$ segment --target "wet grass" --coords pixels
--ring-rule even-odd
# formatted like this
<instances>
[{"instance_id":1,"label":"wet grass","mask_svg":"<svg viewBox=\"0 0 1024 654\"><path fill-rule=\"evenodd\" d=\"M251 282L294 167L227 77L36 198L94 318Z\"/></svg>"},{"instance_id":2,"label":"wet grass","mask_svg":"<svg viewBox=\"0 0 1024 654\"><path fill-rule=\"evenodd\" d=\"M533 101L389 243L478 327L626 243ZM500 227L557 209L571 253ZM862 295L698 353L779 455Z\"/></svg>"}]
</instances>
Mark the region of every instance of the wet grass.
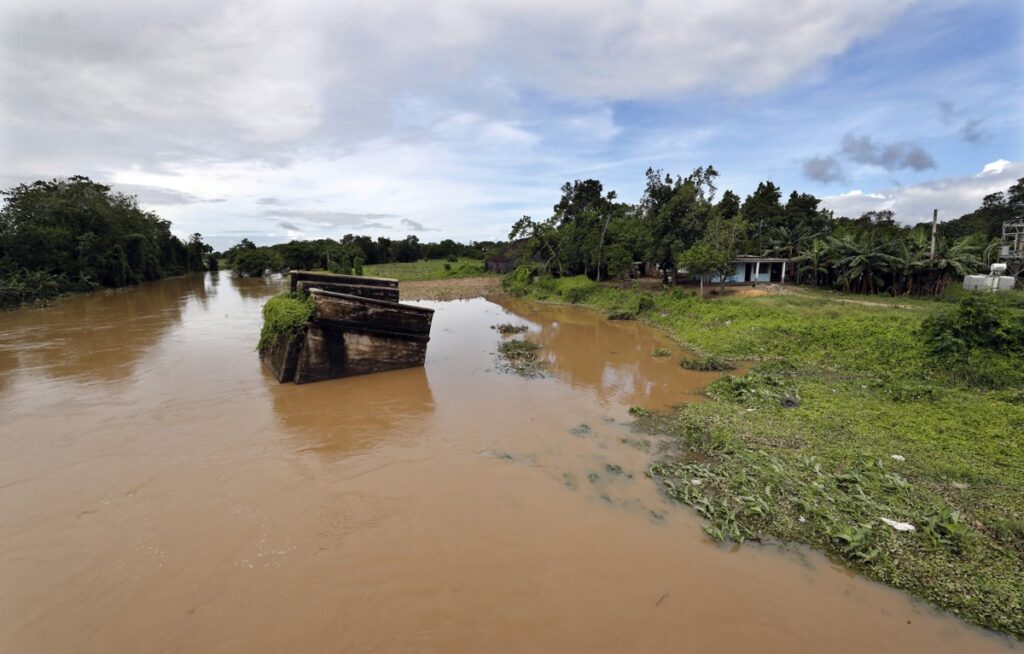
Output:
<instances>
[{"instance_id":1,"label":"wet grass","mask_svg":"<svg viewBox=\"0 0 1024 654\"><path fill-rule=\"evenodd\" d=\"M651 356L659 358L667 357L671 355L671 351L667 348L661 347L656 347L652 352Z\"/></svg>"},{"instance_id":2,"label":"wet grass","mask_svg":"<svg viewBox=\"0 0 1024 654\"><path fill-rule=\"evenodd\" d=\"M746 376L725 375L706 391L713 401L686 405L666 416L637 408L631 412L645 430L667 436L667 448L647 472L671 498L693 507L704 517L708 534L721 541L799 542L809 544L871 578L905 590L974 623L1024 639L1024 389L975 387L931 361L918 336L922 321L950 305L932 300L872 298L817 292L761 297L729 297L708 301L679 290L650 295L650 305L636 316L662 328L706 359L761 361ZM639 304L637 292L595 284L572 298L610 315ZM559 279L529 288L529 298L566 302ZM899 531L882 519L913 525L914 531Z\"/></svg>"},{"instance_id":3,"label":"wet grass","mask_svg":"<svg viewBox=\"0 0 1024 654\"><path fill-rule=\"evenodd\" d=\"M445 260L421 260L414 262L364 265L364 275L397 279L403 281L437 280L483 276L487 274L483 260L461 258L453 263Z\"/></svg>"},{"instance_id":4,"label":"wet grass","mask_svg":"<svg viewBox=\"0 0 1024 654\"><path fill-rule=\"evenodd\" d=\"M699 357L682 359L680 362L681 367L691 370L704 371L724 371L733 370L736 366L728 361L718 357L708 355Z\"/></svg>"}]
</instances>

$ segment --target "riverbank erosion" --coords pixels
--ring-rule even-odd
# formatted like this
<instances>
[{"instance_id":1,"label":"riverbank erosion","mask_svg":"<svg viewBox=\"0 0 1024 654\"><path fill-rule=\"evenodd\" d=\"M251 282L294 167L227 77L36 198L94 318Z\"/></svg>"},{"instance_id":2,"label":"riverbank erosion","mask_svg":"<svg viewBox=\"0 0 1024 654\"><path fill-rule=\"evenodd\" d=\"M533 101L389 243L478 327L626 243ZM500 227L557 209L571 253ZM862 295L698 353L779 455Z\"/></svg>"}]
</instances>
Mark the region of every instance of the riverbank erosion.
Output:
<instances>
[{"instance_id":1,"label":"riverbank erosion","mask_svg":"<svg viewBox=\"0 0 1024 654\"><path fill-rule=\"evenodd\" d=\"M597 284L583 278L531 280L510 275L507 284L512 292L539 300L587 305L613 318L637 318L663 328L680 343L713 360L754 362L748 373L723 377L707 389L712 402L685 405L665 414L637 410L642 427L668 436L669 446L647 472L668 496L699 511L708 534L721 541L797 542L811 545L860 573L909 592L977 624L1024 639L1024 393L1014 376L1020 367L1013 332L1024 313L1017 299L998 300L999 306L916 300L853 305L837 294L804 291L785 295L702 300L682 289L654 293ZM959 358L940 364L929 335L949 345L987 327L1001 337L992 351L974 345ZM940 321L968 320L945 331Z\"/></svg>"}]
</instances>

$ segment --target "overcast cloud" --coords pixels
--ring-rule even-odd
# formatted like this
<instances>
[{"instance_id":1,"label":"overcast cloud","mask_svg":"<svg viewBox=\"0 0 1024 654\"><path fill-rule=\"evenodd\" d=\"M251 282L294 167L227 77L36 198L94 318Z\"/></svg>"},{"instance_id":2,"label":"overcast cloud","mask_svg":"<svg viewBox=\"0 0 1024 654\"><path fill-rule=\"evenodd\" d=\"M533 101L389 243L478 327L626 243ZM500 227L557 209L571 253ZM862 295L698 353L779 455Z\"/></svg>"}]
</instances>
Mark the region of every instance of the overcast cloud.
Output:
<instances>
[{"instance_id":1,"label":"overcast cloud","mask_svg":"<svg viewBox=\"0 0 1024 654\"><path fill-rule=\"evenodd\" d=\"M950 0L922 5L873 0L622 2L612 0L357 2L333 1L236 3L38 0L0 5L0 184L82 173L131 193L172 221L178 233L202 232L221 248L245 235L260 243L300 236L340 236L342 230L394 236L431 229L455 238L501 238L517 215L550 213L562 181L592 175L634 200L649 164L679 172L712 162L723 172L722 185L747 194L761 178L792 185L808 180L824 185L882 183L878 173L907 175L900 183L920 184L919 172L951 177L998 158L1020 161L1020 89L1009 84L1005 68L1019 52L1016 36L1000 17L1016 5L1000 1L961 18L967 4ZM970 75L935 54L930 38L953 24L959 39L984 41L991 58L970 62ZM921 100L923 87L978 104L950 109L951 123L924 124L912 110ZM938 126L965 151L922 140ZM886 50L897 44L908 67L902 72ZM925 98L933 111L943 98Z\"/></svg>"}]
</instances>

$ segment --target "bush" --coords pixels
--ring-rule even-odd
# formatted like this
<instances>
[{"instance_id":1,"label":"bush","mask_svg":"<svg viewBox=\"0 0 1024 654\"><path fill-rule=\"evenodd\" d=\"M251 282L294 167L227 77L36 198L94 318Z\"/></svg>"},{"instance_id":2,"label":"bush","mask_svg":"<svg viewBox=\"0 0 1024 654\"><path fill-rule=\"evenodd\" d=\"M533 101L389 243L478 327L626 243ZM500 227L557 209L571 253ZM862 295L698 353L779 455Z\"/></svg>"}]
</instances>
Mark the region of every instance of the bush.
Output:
<instances>
[{"instance_id":1,"label":"bush","mask_svg":"<svg viewBox=\"0 0 1024 654\"><path fill-rule=\"evenodd\" d=\"M956 308L937 312L924 320L919 331L927 355L934 368L974 385L995 388L1018 386L1024 383L1024 313L1012 307L1011 302L990 294L973 294L962 298Z\"/></svg>"},{"instance_id":2,"label":"bush","mask_svg":"<svg viewBox=\"0 0 1024 654\"><path fill-rule=\"evenodd\" d=\"M265 304L262 311L263 323L257 350L261 352L276 344L282 336L287 335L294 341L300 340L305 333L306 325L314 312L312 296L302 293L283 293L269 299Z\"/></svg>"},{"instance_id":3,"label":"bush","mask_svg":"<svg viewBox=\"0 0 1024 654\"><path fill-rule=\"evenodd\" d=\"M568 302L574 304L584 302L593 292L599 288L599 285L585 276L580 275L569 278L563 278L558 281L557 288L560 295Z\"/></svg>"},{"instance_id":4,"label":"bush","mask_svg":"<svg viewBox=\"0 0 1024 654\"><path fill-rule=\"evenodd\" d=\"M638 318L642 313L652 310L656 305L654 298L648 293L637 293L623 296L609 312L607 316L609 320L632 320Z\"/></svg>"},{"instance_id":5,"label":"bush","mask_svg":"<svg viewBox=\"0 0 1024 654\"><path fill-rule=\"evenodd\" d=\"M532 265L520 265L513 272L505 276L502 282L504 290L511 295L516 296L522 296L526 295L533 278L537 273L537 267Z\"/></svg>"}]
</instances>

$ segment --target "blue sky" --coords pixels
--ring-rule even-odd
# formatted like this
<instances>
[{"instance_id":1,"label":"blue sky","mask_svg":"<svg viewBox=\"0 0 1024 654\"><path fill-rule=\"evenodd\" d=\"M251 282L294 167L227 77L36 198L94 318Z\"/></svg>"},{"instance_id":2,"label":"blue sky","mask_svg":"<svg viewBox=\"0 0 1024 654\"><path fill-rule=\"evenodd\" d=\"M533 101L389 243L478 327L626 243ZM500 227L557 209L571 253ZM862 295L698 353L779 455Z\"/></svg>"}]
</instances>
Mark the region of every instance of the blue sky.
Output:
<instances>
[{"instance_id":1,"label":"blue sky","mask_svg":"<svg viewBox=\"0 0 1024 654\"><path fill-rule=\"evenodd\" d=\"M926 220L934 207L947 219L972 209L987 194L1024 175L1024 33L1021 3L1007 1L902 3L885 2L701 0L685 3L597 0L495 2L451 0L362 4L344 2L144 3L104 0L86 5L44 0L1 7L0 183L83 173L139 196L141 203L173 221L179 233L201 232L219 248L247 237L261 243L355 233L426 239L500 239L518 215L548 216L564 181L594 176L629 201L639 199L647 166L678 174L711 163L721 172L719 186L746 195L762 180L817 195L836 212L853 216L870 209L893 209L904 223Z\"/></svg>"}]
</instances>

